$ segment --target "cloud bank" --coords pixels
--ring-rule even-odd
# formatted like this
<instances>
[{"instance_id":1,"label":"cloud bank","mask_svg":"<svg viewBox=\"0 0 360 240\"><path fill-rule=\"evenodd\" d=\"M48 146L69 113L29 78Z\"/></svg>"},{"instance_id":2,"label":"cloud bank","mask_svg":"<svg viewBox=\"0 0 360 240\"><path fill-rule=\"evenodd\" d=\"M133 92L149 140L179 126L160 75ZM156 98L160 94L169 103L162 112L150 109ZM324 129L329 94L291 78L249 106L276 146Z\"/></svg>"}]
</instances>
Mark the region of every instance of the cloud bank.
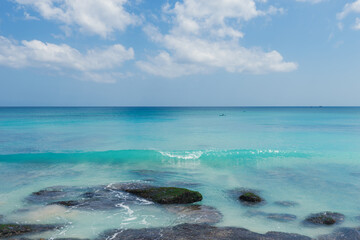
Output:
<instances>
[{"instance_id":1,"label":"cloud bank","mask_svg":"<svg viewBox=\"0 0 360 240\"><path fill-rule=\"evenodd\" d=\"M140 22L139 18L137 16L126 11L124 6L128 3L128 0L80 0L15 0L19 5L31 7L41 15L45 19L50 20L54 20L63 24L66 26L76 26L83 32L100 35L105 38L112 34L115 31L124 31L130 25L134 25Z\"/></svg>"},{"instance_id":2,"label":"cloud bank","mask_svg":"<svg viewBox=\"0 0 360 240\"><path fill-rule=\"evenodd\" d=\"M341 20L348 16L349 14L354 13L360 13L360 0L356 0L355 2L349 3L346 4L341 12L337 14L337 18L340 20ZM355 30L360 30L360 18L356 18L355 21L355 25L354 23L353 27Z\"/></svg>"},{"instance_id":3,"label":"cloud bank","mask_svg":"<svg viewBox=\"0 0 360 240\"><path fill-rule=\"evenodd\" d=\"M148 36L163 48L158 55L149 58L145 61L138 61L137 64L143 70L153 74L165 77L176 77L199 73L208 72L214 69L224 69L229 72L248 72L252 73L283 72L294 71L297 67L296 63L284 61L282 55L275 50L266 52L258 48L247 48L239 44L239 39L245 35L241 30L241 25L257 17L273 14L280 13L284 10L271 6L265 10L258 10L254 0L225 0L221 1L213 0L185 0L182 2L176 2L174 6L166 5L162 11L172 19L172 26L167 34L162 34L159 29L151 25L147 25L144 29Z\"/></svg>"},{"instance_id":4,"label":"cloud bank","mask_svg":"<svg viewBox=\"0 0 360 240\"><path fill-rule=\"evenodd\" d=\"M74 70L75 74L79 74L85 77L89 80L100 82L115 82L116 71L112 74L107 73L104 78L100 78L99 74L106 70L112 70L121 66L124 62L134 58L134 51L132 48L126 49L123 45L117 44L101 49L92 49L83 54L77 50L65 44L58 45L49 43L45 43L38 40L26 41L22 41L20 44L5 37L0 36L0 64L3 65L15 68L30 67L44 67L56 70Z\"/></svg>"}]
</instances>

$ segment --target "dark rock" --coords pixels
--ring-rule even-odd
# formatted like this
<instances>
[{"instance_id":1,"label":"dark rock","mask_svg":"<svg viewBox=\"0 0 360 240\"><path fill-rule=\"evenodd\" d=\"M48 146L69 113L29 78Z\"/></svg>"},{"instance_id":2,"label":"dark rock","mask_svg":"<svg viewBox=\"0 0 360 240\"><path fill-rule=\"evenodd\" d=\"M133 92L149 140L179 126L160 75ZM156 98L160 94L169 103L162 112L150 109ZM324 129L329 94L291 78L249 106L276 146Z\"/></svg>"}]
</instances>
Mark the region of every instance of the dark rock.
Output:
<instances>
[{"instance_id":1,"label":"dark rock","mask_svg":"<svg viewBox=\"0 0 360 240\"><path fill-rule=\"evenodd\" d=\"M263 205L265 202L265 200L261 198L258 190L251 189L245 188L237 188L229 191L228 192L231 198L233 198L239 200L245 205L250 206L254 206Z\"/></svg>"},{"instance_id":2,"label":"dark rock","mask_svg":"<svg viewBox=\"0 0 360 240\"><path fill-rule=\"evenodd\" d=\"M274 204L282 207L294 207L299 205L299 203L292 201L278 201L274 202Z\"/></svg>"},{"instance_id":3,"label":"dark rock","mask_svg":"<svg viewBox=\"0 0 360 240\"><path fill-rule=\"evenodd\" d=\"M19 235L38 233L54 230L60 228L60 226L54 225L32 225L12 224L0 224L0 239L3 238L7 238L15 236L21 236Z\"/></svg>"},{"instance_id":4,"label":"dark rock","mask_svg":"<svg viewBox=\"0 0 360 240\"><path fill-rule=\"evenodd\" d=\"M143 181L148 182L156 182L156 179L152 178L146 178L144 179L143 180Z\"/></svg>"},{"instance_id":5,"label":"dark rock","mask_svg":"<svg viewBox=\"0 0 360 240\"><path fill-rule=\"evenodd\" d=\"M318 239L319 240L360 240L360 229L352 228L338 228L340 229L336 229L333 233L319 236Z\"/></svg>"},{"instance_id":6,"label":"dark rock","mask_svg":"<svg viewBox=\"0 0 360 240\"><path fill-rule=\"evenodd\" d=\"M94 192L86 192L80 196L83 198L92 198L96 196L97 194Z\"/></svg>"},{"instance_id":7,"label":"dark rock","mask_svg":"<svg viewBox=\"0 0 360 240\"><path fill-rule=\"evenodd\" d=\"M202 200L202 195L198 192L189 190L184 188L166 187L149 187L151 188L130 189L126 189L125 191L132 194L152 201L161 204L184 204L197 202Z\"/></svg>"},{"instance_id":8,"label":"dark rock","mask_svg":"<svg viewBox=\"0 0 360 240\"><path fill-rule=\"evenodd\" d=\"M146 183L140 182L131 182L127 183L114 183L107 186L106 187L107 190L118 191L124 191L134 189L144 189L148 188L153 187L153 186Z\"/></svg>"},{"instance_id":9,"label":"dark rock","mask_svg":"<svg viewBox=\"0 0 360 240\"><path fill-rule=\"evenodd\" d=\"M184 222L188 223L209 224L214 224L220 222L223 216L216 208L208 206L202 205L169 205L165 208L170 212L177 214L179 223L184 223Z\"/></svg>"},{"instance_id":10,"label":"dark rock","mask_svg":"<svg viewBox=\"0 0 360 240\"><path fill-rule=\"evenodd\" d=\"M72 207L75 206L80 205L80 202L78 201L71 200L69 201L60 201L51 203L50 205L60 205L68 207Z\"/></svg>"},{"instance_id":11,"label":"dark rock","mask_svg":"<svg viewBox=\"0 0 360 240\"><path fill-rule=\"evenodd\" d=\"M310 238L302 235L288 233L270 232L263 234L255 233L243 228L225 227L216 227L205 224L182 224L173 227L161 228L130 229L126 230L116 230L108 231L101 235L98 239L127 240L170 240L210 240L240 240L244 239L249 240L310 240Z\"/></svg>"},{"instance_id":12,"label":"dark rock","mask_svg":"<svg viewBox=\"0 0 360 240\"><path fill-rule=\"evenodd\" d=\"M22 238L12 238L9 240L46 240L46 238L32 239L26 238L20 237ZM56 240L89 240L91 239L87 239L73 238L56 238Z\"/></svg>"},{"instance_id":13,"label":"dark rock","mask_svg":"<svg viewBox=\"0 0 360 240\"><path fill-rule=\"evenodd\" d=\"M252 192L244 192L239 198L240 201L253 204L259 203L263 201L263 199L258 195Z\"/></svg>"},{"instance_id":14,"label":"dark rock","mask_svg":"<svg viewBox=\"0 0 360 240\"><path fill-rule=\"evenodd\" d=\"M261 211L254 210L250 210L246 212L246 214L247 216L252 217L256 216L265 217L271 220L282 222L288 222L296 220L297 218L295 215L283 213L268 213Z\"/></svg>"},{"instance_id":15,"label":"dark rock","mask_svg":"<svg viewBox=\"0 0 360 240\"><path fill-rule=\"evenodd\" d=\"M45 189L31 194L27 199L27 202L47 205L51 205L55 204L67 207L73 207L85 210L107 210L117 208L122 206L122 204L140 204L140 205L153 203L149 201L164 204L170 204L174 203L181 204L197 202L202 200L202 197L200 193L181 188L156 187L140 182L134 182L130 183L119 183L106 186L84 187L54 187Z\"/></svg>"},{"instance_id":16,"label":"dark rock","mask_svg":"<svg viewBox=\"0 0 360 240\"><path fill-rule=\"evenodd\" d=\"M63 194L63 191L60 189L56 189L56 186L54 189L50 188L49 189L41 190L37 192L33 192L32 194L38 196L57 196Z\"/></svg>"},{"instance_id":17,"label":"dark rock","mask_svg":"<svg viewBox=\"0 0 360 240\"><path fill-rule=\"evenodd\" d=\"M248 211L247 211L245 215L249 217L261 216L265 216L265 217L269 214L263 211L254 210L250 210Z\"/></svg>"},{"instance_id":18,"label":"dark rock","mask_svg":"<svg viewBox=\"0 0 360 240\"><path fill-rule=\"evenodd\" d=\"M343 214L327 211L329 212L324 212L313 214L309 216L305 219L305 223L317 225L328 225L339 224L344 221L345 216Z\"/></svg>"}]
</instances>

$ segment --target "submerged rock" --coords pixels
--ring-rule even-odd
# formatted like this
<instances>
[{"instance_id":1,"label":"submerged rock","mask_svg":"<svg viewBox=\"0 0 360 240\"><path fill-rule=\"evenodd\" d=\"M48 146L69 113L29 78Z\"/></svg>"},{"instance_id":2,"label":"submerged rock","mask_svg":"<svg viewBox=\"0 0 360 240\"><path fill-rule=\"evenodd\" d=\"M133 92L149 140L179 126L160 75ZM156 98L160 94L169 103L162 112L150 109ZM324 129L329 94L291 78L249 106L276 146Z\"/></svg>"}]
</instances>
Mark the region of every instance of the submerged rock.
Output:
<instances>
[{"instance_id":1,"label":"submerged rock","mask_svg":"<svg viewBox=\"0 0 360 240\"><path fill-rule=\"evenodd\" d=\"M132 183L126 184L118 184L106 186L104 185L92 187L57 187L47 188L31 194L27 199L28 202L38 204L53 205L57 205L85 210L111 210L119 207L119 204L150 204L151 202L139 198L127 192L123 191L123 189L142 186L144 185Z\"/></svg>"},{"instance_id":2,"label":"submerged rock","mask_svg":"<svg viewBox=\"0 0 360 240\"><path fill-rule=\"evenodd\" d=\"M184 223L184 222L188 223L209 224L215 224L221 221L221 220L223 216L216 208L210 206L200 205L196 205L170 205L165 208L170 212L174 213L178 216L178 220L180 223Z\"/></svg>"},{"instance_id":3,"label":"submerged rock","mask_svg":"<svg viewBox=\"0 0 360 240\"><path fill-rule=\"evenodd\" d=\"M39 233L54 230L60 228L60 226L56 225L35 225L9 224L0 224L0 238L6 238L28 234Z\"/></svg>"},{"instance_id":4,"label":"submerged rock","mask_svg":"<svg viewBox=\"0 0 360 240\"><path fill-rule=\"evenodd\" d=\"M251 211L247 211L246 215L250 217L259 216L267 218L271 220L277 221L280 222L288 222L293 221L297 219L297 216L295 215L283 213L268 213L261 211L253 210L249 210Z\"/></svg>"},{"instance_id":5,"label":"submerged rock","mask_svg":"<svg viewBox=\"0 0 360 240\"><path fill-rule=\"evenodd\" d=\"M239 198L240 201L252 204L256 204L264 201L260 196L252 192L248 191L243 193L242 192L242 196L241 194Z\"/></svg>"},{"instance_id":6,"label":"submerged rock","mask_svg":"<svg viewBox=\"0 0 360 240\"><path fill-rule=\"evenodd\" d=\"M319 240L360 240L360 229L358 228L338 228L340 229L336 229L333 233L319 236L318 239Z\"/></svg>"},{"instance_id":7,"label":"submerged rock","mask_svg":"<svg viewBox=\"0 0 360 240\"><path fill-rule=\"evenodd\" d=\"M87 239L73 238L56 238L56 240L89 240L91 239ZM46 238L33 239L25 238L18 238L14 239L16 238L11 238L11 240L45 240Z\"/></svg>"},{"instance_id":8,"label":"submerged rock","mask_svg":"<svg viewBox=\"0 0 360 240\"><path fill-rule=\"evenodd\" d=\"M274 202L275 205L283 207L294 207L299 205L299 203L292 201L278 201Z\"/></svg>"},{"instance_id":9,"label":"submerged rock","mask_svg":"<svg viewBox=\"0 0 360 240\"><path fill-rule=\"evenodd\" d=\"M90 188L88 187L80 187L58 186L54 186L56 187L51 187L43 189L37 192L34 192L27 197L26 200L31 203L40 204L48 204L55 201L64 201L71 200L77 198L79 198L82 193L89 191L93 192L103 187Z\"/></svg>"},{"instance_id":10,"label":"submerged rock","mask_svg":"<svg viewBox=\"0 0 360 240\"><path fill-rule=\"evenodd\" d=\"M79 201L69 200L71 201L61 201L50 203L50 205L59 205L68 207L77 206L81 204Z\"/></svg>"},{"instance_id":11,"label":"submerged rock","mask_svg":"<svg viewBox=\"0 0 360 240\"><path fill-rule=\"evenodd\" d=\"M124 230L112 230L104 233L97 239L128 240L150 240L154 239L159 240L200 240L207 240L211 239L222 240L238 240L242 239L257 240L310 240L310 238L302 235L297 234L274 232L269 232L265 234L261 234L249 231L248 229L229 227L217 227L204 224L182 224L173 227L159 228L130 229Z\"/></svg>"},{"instance_id":12,"label":"submerged rock","mask_svg":"<svg viewBox=\"0 0 360 240\"><path fill-rule=\"evenodd\" d=\"M183 204L196 202L202 200L201 193L182 188L166 187L156 187L140 182L132 182L130 183L121 183L91 187L55 187L44 189L40 191L32 193L27 199L28 202L37 204L50 205L58 205L80 209L89 210L107 210L121 207L122 204L137 204L141 205L153 203L151 201L162 204Z\"/></svg>"},{"instance_id":13,"label":"submerged rock","mask_svg":"<svg viewBox=\"0 0 360 240\"><path fill-rule=\"evenodd\" d=\"M184 188L168 187L151 187L147 188L131 189L127 189L124 191L160 204L184 204L197 202L202 200L202 195L198 192L189 190Z\"/></svg>"},{"instance_id":14,"label":"submerged rock","mask_svg":"<svg viewBox=\"0 0 360 240\"><path fill-rule=\"evenodd\" d=\"M261 202L261 204L265 203L265 200L264 199L260 197L259 192L258 190L243 188L238 188L228 191L230 196L239 200L244 204L250 206L259 205Z\"/></svg>"},{"instance_id":15,"label":"submerged rock","mask_svg":"<svg viewBox=\"0 0 360 240\"><path fill-rule=\"evenodd\" d=\"M343 222L345 217L344 215L340 213L332 212L326 211L328 212L324 212L313 214L312 214L305 219L305 223L317 225L328 225L339 224Z\"/></svg>"}]
</instances>

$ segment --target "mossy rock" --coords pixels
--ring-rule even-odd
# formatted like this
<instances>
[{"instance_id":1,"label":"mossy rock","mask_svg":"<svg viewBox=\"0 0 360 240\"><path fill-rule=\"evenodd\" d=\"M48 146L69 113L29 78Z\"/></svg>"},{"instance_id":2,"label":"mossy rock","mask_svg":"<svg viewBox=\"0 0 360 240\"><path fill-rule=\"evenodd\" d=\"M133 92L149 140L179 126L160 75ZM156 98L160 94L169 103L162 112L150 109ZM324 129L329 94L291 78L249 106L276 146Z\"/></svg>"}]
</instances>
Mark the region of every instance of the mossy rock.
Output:
<instances>
[{"instance_id":1,"label":"mossy rock","mask_svg":"<svg viewBox=\"0 0 360 240\"><path fill-rule=\"evenodd\" d=\"M244 192L239 198L240 201L253 204L256 204L264 201L260 196L252 192Z\"/></svg>"},{"instance_id":2,"label":"mossy rock","mask_svg":"<svg viewBox=\"0 0 360 240\"><path fill-rule=\"evenodd\" d=\"M184 188L168 187L149 187L151 188L137 189L127 189L124 191L135 195L152 201L161 204L185 204L197 202L202 200L202 195L198 192L189 190Z\"/></svg>"},{"instance_id":3,"label":"mossy rock","mask_svg":"<svg viewBox=\"0 0 360 240\"><path fill-rule=\"evenodd\" d=\"M344 221L345 216L343 214L334 212L331 212L327 211L329 212L324 212L313 214L309 216L305 219L305 223L308 223L316 225L329 225L338 224Z\"/></svg>"},{"instance_id":4,"label":"mossy rock","mask_svg":"<svg viewBox=\"0 0 360 240\"><path fill-rule=\"evenodd\" d=\"M61 226L53 225L31 225L13 224L0 224L0 239L2 238L6 238L16 236L27 234L37 233L44 232L52 230L54 230L60 227Z\"/></svg>"}]
</instances>

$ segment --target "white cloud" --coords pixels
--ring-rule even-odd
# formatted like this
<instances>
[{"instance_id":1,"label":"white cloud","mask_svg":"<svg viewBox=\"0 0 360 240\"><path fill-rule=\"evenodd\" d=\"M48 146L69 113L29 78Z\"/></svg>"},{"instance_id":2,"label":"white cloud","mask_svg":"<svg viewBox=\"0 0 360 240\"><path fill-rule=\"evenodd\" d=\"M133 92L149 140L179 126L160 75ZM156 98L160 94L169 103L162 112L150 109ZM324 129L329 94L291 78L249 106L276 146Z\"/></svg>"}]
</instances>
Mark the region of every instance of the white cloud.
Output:
<instances>
[{"instance_id":1,"label":"white cloud","mask_svg":"<svg viewBox=\"0 0 360 240\"><path fill-rule=\"evenodd\" d=\"M70 0L14 0L19 4L25 6L29 6L36 10L42 17L48 20L54 20L64 24L67 26L75 26L79 27L80 31L86 32L92 34L97 34L103 37L107 37L115 31L124 31L129 25L133 25L139 23L139 18L125 10L124 5L128 3L128 0Z\"/></svg>"},{"instance_id":2,"label":"white cloud","mask_svg":"<svg viewBox=\"0 0 360 240\"><path fill-rule=\"evenodd\" d=\"M83 54L77 50L65 44L58 45L49 43L45 43L37 40L17 42L8 39L0 35L0 65L3 65L15 68L30 67L44 67L56 70L63 70L65 69L74 70L76 74L80 74L86 76L93 76L97 75L99 77L89 77L90 80L107 82L116 80L114 78L110 78L108 74L102 81L99 74L106 70L113 70L122 65L123 62L134 58L134 52L132 48L127 49L123 46L119 44L113 45L109 47L101 49L92 49Z\"/></svg>"},{"instance_id":3,"label":"white cloud","mask_svg":"<svg viewBox=\"0 0 360 240\"><path fill-rule=\"evenodd\" d=\"M341 20L348 16L349 14L354 13L360 13L360 0L356 0L355 2L345 4L345 5L342 12L338 13L337 16L338 19ZM356 30L360 30L360 22L359 18L356 18L355 23L353 27Z\"/></svg>"},{"instance_id":4,"label":"white cloud","mask_svg":"<svg viewBox=\"0 0 360 240\"><path fill-rule=\"evenodd\" d=\"M39 18L32 16L28 13L26 12L24 12L24 16L26 20L39 20Z\"/></svg>"},{"instance_id":5,"label":"white cloud","mask_svg":"<svg viewBox=\"0 0 360 240\"><path fill-rule=\"evenodd\" d=\"M356 18L354 27L352 27L356 30L360 30L360 18Z\"/></svg>"},{"instance_id":6,"label":"white cloud","mask_svg":"<svg viewBox=\"0 0 360 240\"><path fill-rule=\"evenodd\" d=\"M151 39L165 48L160 54L154 57L149 57L148 61L141 61L137 62L138 66L144 70L150 73L166 77L175 77L202 72L207 72L213 69L224 69L229 72L240 72L263 73L275 71L280 72L292 71L297 68L297 64L290 62L285 62L280 54L276 51L265 52L257 48L246 48L240 45L239 40L245 35L241 30L241 25L250 20L257 17L284 11L271 6L265 10L258 10L254 0L225 0L221 1L213 0L184 0L184 3L177 2L172 9L169 4L164 7L164 12L172 17L173 25L167 34L162 34L158 29L153 26L146 26L144 29Z\"/></svg>"},{"instance_id":7,"label":"white cloud","mask_svg":"<svg viewBox=\"0 0 360 240\"><path fill-rule=\"evenodd\" d=\"M355 13L360 13L360 0L356 0L355 2L349 3L348 3L344 6L343 11L337 14L338 19L340 19L340 20L344 18L349 14L354 12Z\"/></svg>"}]
</instances>

